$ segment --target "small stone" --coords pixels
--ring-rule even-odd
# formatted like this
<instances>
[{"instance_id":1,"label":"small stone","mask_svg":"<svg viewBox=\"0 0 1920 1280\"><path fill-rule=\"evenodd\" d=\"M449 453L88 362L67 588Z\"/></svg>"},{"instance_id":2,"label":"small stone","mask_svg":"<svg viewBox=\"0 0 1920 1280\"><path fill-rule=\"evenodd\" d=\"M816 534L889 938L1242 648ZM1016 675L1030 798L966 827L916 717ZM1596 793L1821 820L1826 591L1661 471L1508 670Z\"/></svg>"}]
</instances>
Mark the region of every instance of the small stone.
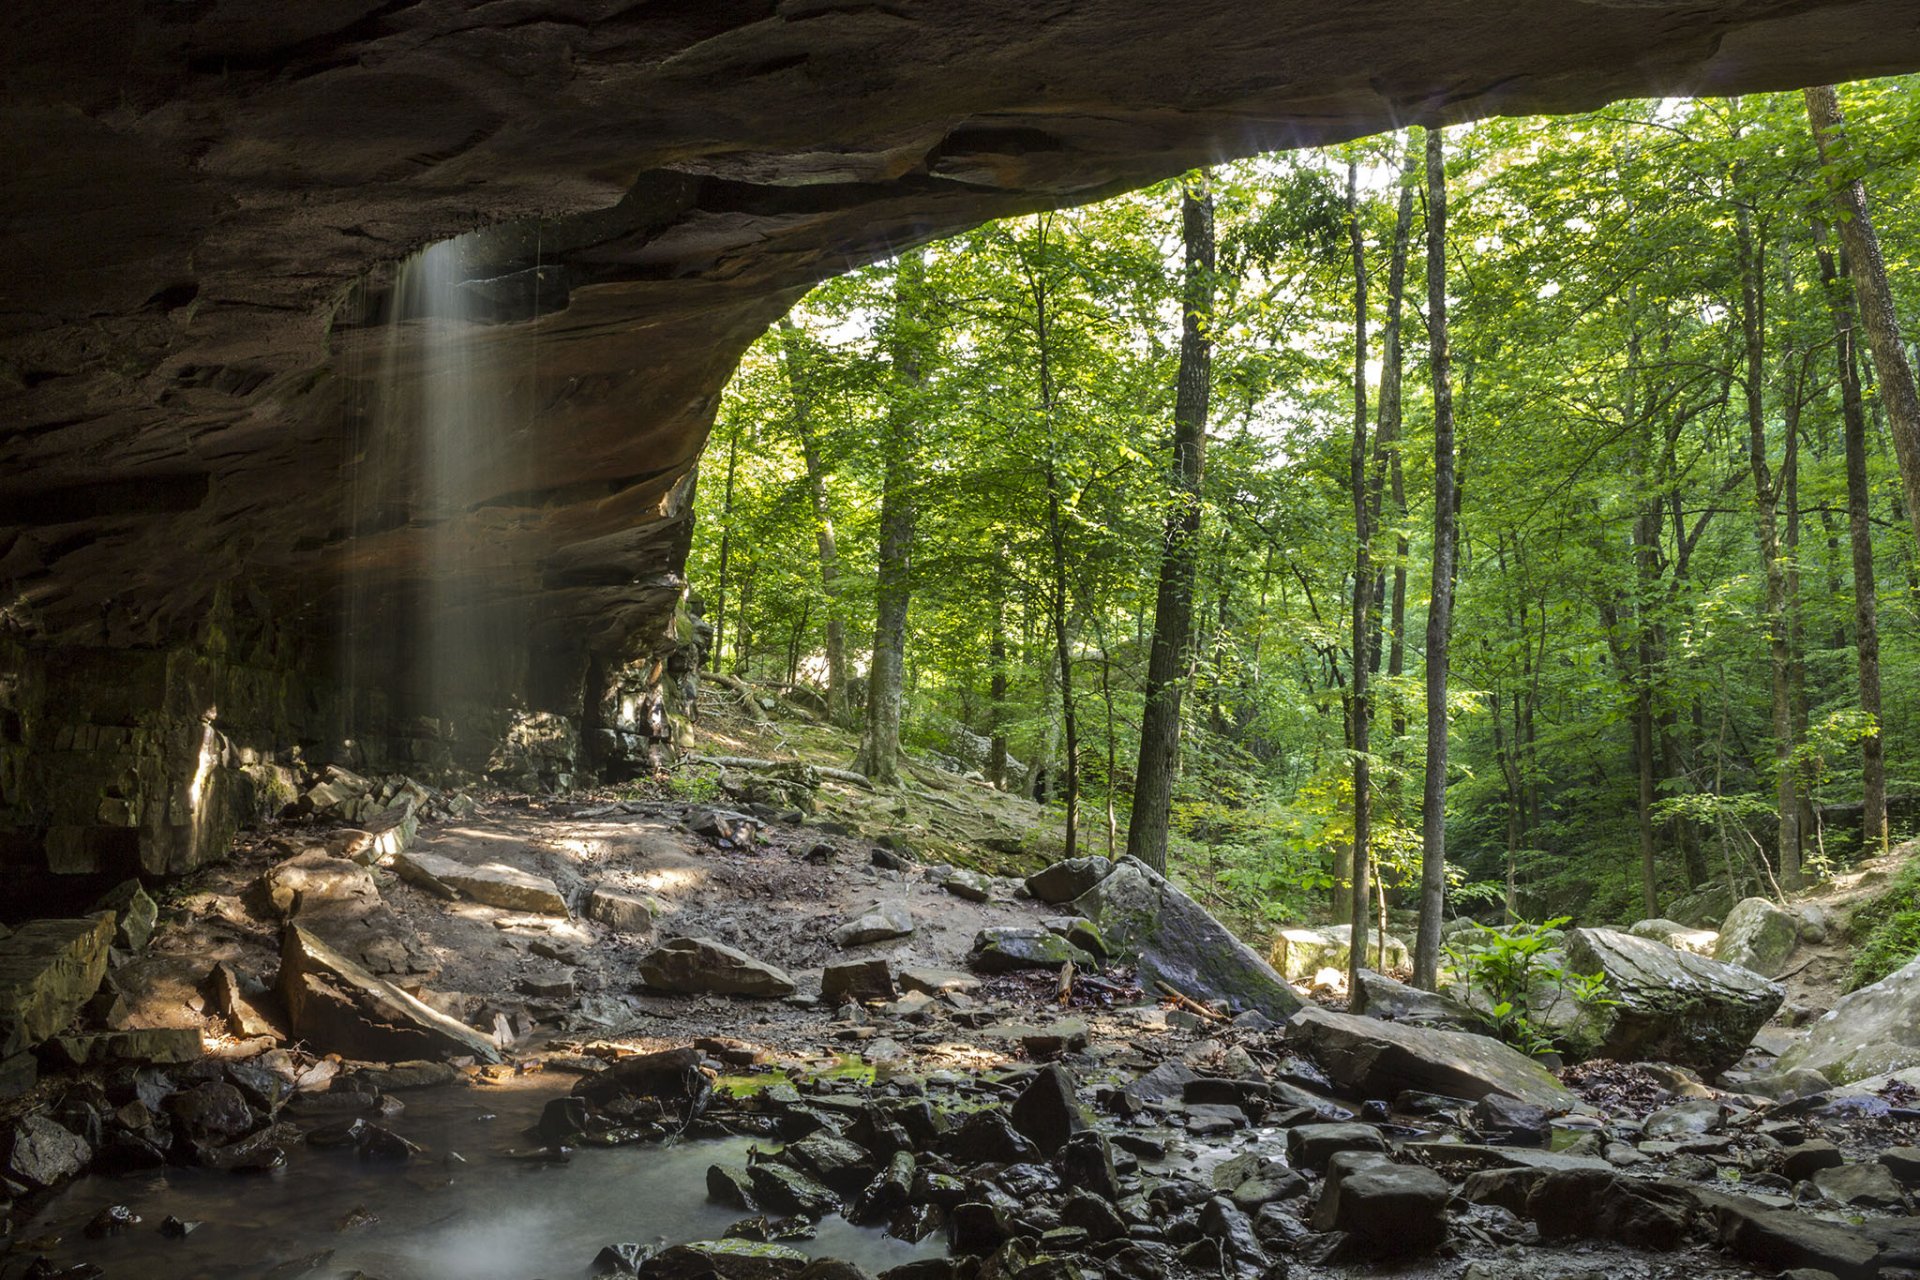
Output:
<instances>
[{"instance_id":1,"label":"small stone","mask_svg":"<svg viewBox=\"0 0 1920 1280\"><path fill-rule=\"evenodd\" d=\"M1087 1024L1081 1019L1063 1019L1047 1026L1021 1034L1019 1040L1028 1057L1037 1061L1044 1061L1086 1048L1090 1040Z\"/></svg>"},{"instance_id":2,"label":"small stone","mask_svg":"<svg viewBox=\"0 0 1920 1280\"><path fill-rule=\"evenodd\" d=\"M126 1205L113 1205L102 1209L85 1227L84 1234L89 1240L121 1235L144 1220Z\"/></svg>"},{"instance_id":3,"label":"small stone","mask_svg":"<svg viewBox=\"0 0 1920 1280\"><path fill-rule=\"evenodd\" d=\"M1009 1110L1009 1119L1016 1130L1035 1143L1042 1153L1050 1155L1060 1150L1073 1135L1086 1127L1086 1120L1077 1099L1074 1078L1062 1067L1055 1065L1038 1070Z\"/></svg>"},{"instance_id":4,"label":"small stone","mask_svg":"<svg viewBox=\"0 0 1920 1280\"><path fill-rule=\"evenodd\" d=\"M950 893L965 900L980 903L987 902L991 896L991 881L979 873L963 869L954 869L942 882L941 887Z\"/></svg>"},{"instance_id":5,"label":"small stone","mask_svg":"<svg viewBox=\"0 0 1920 1280\"><path fill-rule=\"evenodd\" d=\"M869 959L846 961L828 965L822 972L821 998L836 1005L845 1001L892 1000L897 993L889 961L876 957Z\"/></svg>"},{"instance_id":6,"label":"small stone","mask_svg":"<svg viewBox=\"0 0 1920 1280\"><path fill-rule=\"evenodd\" d=\"M604 886L594 888L588 899L587 913L590 918L617 931L640 934L651 930L657 916L662 913L662 905L657 899L620 892Z\"/></svg>"},{"instance_id":7,"label":"small stone","mask_svg":"<svg viewBox=\"0 0 1920 1280\"><path fill-rule=\"evenodd\" d=\"M163 1237L171 1239L183 1239L203 1225L199 1220L186 1220L169 1214L161 1223L159 1230Z\"/></svg>"},{"instance_id":8,"label":"small stone","mask_svg":"<svg viewBox=\"0 0 1920 1280\"><path fill-rule=\"evenodd\" d=\"M1289 1163L1298 1168L1323 1169L1337 1153L1349 1151L1385 1153L1388 1148L1386 1140L1378 1130L1369 1125L1350 1122L1300 1125L1287 1130L1287 1150Z\"/></svg>"},{"instance_id":9,"label":"small stone","mask_svg":"<svg viewBox=\"0 0 1920 1280\"><path fill-rule=\"evenodd\" d=\"M874 904L865 911L841 924L833 931L832 938L835 945L842 948L892 940L910 935L914 928L911 912L905 905L896 902Z\"/></svg>"},{"instance_id":10,"label":"small stone","mask_svg":"<svg viewBox=\"0 0 1920 1280\"><path fill-rule=\"evenodd\" d=\"M1844 1156L1838 1147L1827 1141L1811 1140L1786 1149L1781 1164L1781 1174L1793 1182L1809 1180L1822 1170L1839 1167L1845 1163Z\"/></svg>"}]
</instances>

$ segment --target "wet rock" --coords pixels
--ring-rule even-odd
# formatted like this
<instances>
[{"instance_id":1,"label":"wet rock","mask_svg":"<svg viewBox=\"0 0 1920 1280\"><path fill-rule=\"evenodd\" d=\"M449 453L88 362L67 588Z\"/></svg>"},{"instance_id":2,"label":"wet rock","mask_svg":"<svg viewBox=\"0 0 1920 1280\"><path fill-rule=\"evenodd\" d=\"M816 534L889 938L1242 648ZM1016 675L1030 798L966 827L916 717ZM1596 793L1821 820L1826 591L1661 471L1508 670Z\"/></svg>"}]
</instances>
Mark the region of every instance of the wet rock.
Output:
<instances>
[{"instance_id":1,"label":"wet rock","mask_svg":"<svg viewBox=\"0 0 1920 1280\"><path fill-rule=\"evenodd\" d=\"M975 939L967 962L977 971L990 974L1010 972L1023 969L1043 969L1058 970L1069 962L1079 967L1090 967L1095 963L1091 956L1045 929L1013 927L996 927L980 930Z\"/></svg>"},{"instance_id":2,"label":"wet rock","mask_svg":"<svg viewBox=\"0 0 1920 1280\"><path fill-rule=\"evenodd\" d=\"M830 1189L807 1174L786 1165L764 1161L749 1164L747 1175L756 1204L776 1212L799 1214L815 1220L837 1210L840 1202Z\"/></svg>"},{"instance_id":3,"label":"wet rock","mask_svg":"<svg viewBox=\"0 0 1920 1280\"><path fill-rule=\"evenodd\" d=\"M1197 1224L1203 1236L1216 1242L1226 1262L1239 1273L1257 1276L1265 1272L1269 1260L1248 1216L1226 1198L1217 1196L1204 1203Z\"/></svg>"},{"instance_id":4,"label":"wet rock","mask_svg":"<svg viewBox=\"0 0 1920 1280\"><path fill-rule=\"evenodd\" d=\"M684 994L710 994L781 998L795 992L795 982L785 971L708 937L682 937L667 941L641 958L636 968L644 985L654 990Z\"/></svg>"},{"instance_id":5,"label":"wet rock","mask_svg":"<svg viewBox=\"0 0 1920 1280\"><path fill-rule=\"evenodd\" d=\"M1694 1202L1689 1192L1613 1172L1585 1169L1550 1171L1535 1184L1527 1196L1527 1216L1536 1222L1544 1239L1595 1238L1616 1241L1633 1247L1665 1251L1678 1247L1688 1236Z\"/></svg>"},{"instance_id":6,"label":"wet rock","mask_svg":"<svg viewBox=\"0 0 1920 1280\"><path fill-rule=\"evenodd\" d=\"M1180 1061L1169 1061L1159 1065L1126 1086L1123 1095L1137 1105L1163 1103L1171 1099L1184 1099L1186 1087L1202 1077Z\"/></svg>"},{"instance_id":7,"label":"wet rock","mask_svg":"<svg viewBox=\"0 0 1920 1280\"><path fill-rule=\"evenodd\" d=\"M1737 965L1770 978L1778 976L1785 968L1800 939L1800 921L1798 917L1762 897L1749 897L1736 904L1721 925L1713 956L1723 963Z\"/></svg>"},{"instance_id":8,"label":"wet rock","mask_svg":"<svg viewBox=\"0 0 1920 1280\"><path fill-rule=\"evenodd\" d=\"M425 886L438 884L476 902L506 910L565 917L569 915L566 901L552 880L496 861L474 866L449 858L416 850L403 853L392 862L394 871L410 882Z\"/></svg>"},{"instance_id":9,"label":"wet rock","mask_svg":"<svg viewBox=\"0 0 1920 1280\"><path fill-rule=\"evenodd\" d=\"M1803 1041L1782 1054L1776 1065L1782 1071L1800 1067L1813 1067L1835 1083L1844 1084L1920 1066L1920 957L1880 981L1849 994L1809 1027Z\"/></svg>"},{"instance_id":10,"label":"wet rock","mask_svg":"<svg viewBox=\"0 0 1920 1280\"><path fill-rule=\"evenodd\" d=\"M145 949L157 922L158 906L138 879L129 879L114 888L96 902L93 912L112 912L115 917L114 944L130 952L139 952Z\"/></svg>"},{"instance_id":11,"label":"wet rock","mask_svg":"<svg viewBox=\"0 0 1920 1280\"><path fill-rule=\"evenodd\" d=\"M949 1244L953 1253L963 1256L984 1256L997 1250L1010 1236L1009 1227L1000 1209L994 1205L978 1201L959 1204L951 1212L949 1223Z\"/></svg>"},{"instance_id":12,"label":"wet rock","mask_svg":"<svg viewBox=\"0 0 1920 1280\"><path fill-rule=\"evenodd\" d=\"M859 1193L847 1213L849 1220L858 1223L874 1223L886 1221L907 1207L910 1201L916 1172L916 1159L911 1151L895 1151L888 1159L886 1164Z\"/></svg>"},{"instance_id":13,"label":"wet rock","mask_svg":"<svg viewBox=\"0 0 1920 1280\"><path fill-rule=\"evenodd\" d=\"M1073 1135L1086 1128L1087 1121L1077 1099L1075 1080L1066 1069L1056 1064L1037 1070L1010 1109L1009 1119L1014 1129L1033 1142L1040 1152L1051 1155L1059 1151Z\"/></svg>"},{"instance_id":14,"label":"wet rock","mask_svg":"<svg viewBox=\"0 0 1920 1280\"><path fill-rule=\"evenodd\" d=\"M829 964L822 972L821 998L836 1006L846 1000L863 1001L893 1000L898 994L889 962L879 958Z\"/></svg>"},{"instance_id":15,"label":"wet rock","mask_svg":"<svg viewBox=\"0 0 1920 1280\"><path fill-rule=\"evenodd\" d=\"M223 1081L209 1081L173 1094L166 1099L165 1107L181 1137L192 1142L222 1143L247 1132L255 1126L255 1120L245 1098L236 1087Z\"/></svg>"},{"instance_id":16,"label":"wet rock","mask_svg":"<svg viewBox=\"0 0 1920 1280\"><path fill-rule=\"evenodd\" d=\"M1289 1020L1289 1040L1308 1050L1336 1083L1367 1098L1390 1099L1407 1090L1436 1093L1472 1101L1496 1092L1559 1114L1574 1105L1575 1097L1539 1064L1500 1042L1487 1037L1341 1014L1309 1006Z\"/></svg>"},{"instance_id":17,"label":"wet rock","mask_svg":"<svg viewBox=\"0 0 1920 1280\"><path fill-rule=\"evenodd\" d=\"M1027 878L1025 882L1028 891L1035 900L1051 905L1063 904L1081 896L1111 872L1113 865L1106 857L1092 856L1059 861Z\"/></svg>"},{"instance_id":18,"label":"wet rock","mask_svg":"<svg viewBox=\"0 0 1920 1280\"><path fill-rule=\"evenodd\" d=\"M142 1223L143 1219L126 1205L111 1205L100 1210L84 1229L83 1234L89 1239L101 1239L123 1234Z\"/></svg>"},{"instance_id":19,"label":"wet rock","mask_svg":"<svg viewBox=\"0 0 1920 1280\"><path fill-rule=\"evenodd\" d=\"M15 1124L6 1138L6 1152L0 1168L6 1177L30 1187L50 1187L79 1173L92 1157L92 1149L86 1141L54 1121L39 1115L26 1115Z\"/></svg>"},{"instance_id":20,"label":"wet rock","mask_svg":"<svg viewBox=\"0 0 1920 1280\"><path fill-rule=\"evenodd\" d=\"M1345 1152L1385 1153L1389 1146L1378 1129L1364 1123L1328 1123L1296 1126L1285 1131L1288 1160L1294 1167L1318 1170L1324 1169L1337 1154Z\"/></svg>"},{"instance_id":21,"label":"wet rock","mask_svg":"<svg viewBox=\"0 0 1920 1280\"><path fill-rule=\"evenodd\" d=\"M1379 1157L1335 1174L1331 1169L1315 1208L1313 1223L1316 1230L1348 1233L1342 1256L1401 1257L1431 1252L1445 1242L1447 1231L1445 1208L1453 1190L1444 1178L1423 1166L1397 1165Z\"/></svg>"},{"instance_id":22,"label":"wet rock","mask_svg":"<svg viewBox=\"0 0 1920 1280\"><path fill-rule=\"evenodd\" d=\"M1885 1165L1878 1163L1853 1163L1820 1169L1812 1174L1811 1181L1825 1199L1844 1206L1883 1209L1904 1208L1906 1198L1899 1182Z\"/></svg>"},{"instance_id":23,"label":"wet rock","mask_svg":"<svg viewBox=\"0 0 1920 1280\"><path fill-rule=\"evenodd\" d=\"M1483 1136L1513 1143L1544 1145L1550 1137L1550 1113L1544 1108L1497 1093L1485 1095L1475 1103L1470 1113L1474 1128Z\"/></svg>"},{"instance_id":24,"label":"wet rock","mask_svg":"<svg viewBox=\"0 0 1920 1280\"><path fill-rule=\"evenodd\" d=\"M657 916L662 913L660 901L649 897L624 893L602 886L594 889L588 899L587 914L590 918L617 931L640 934L650 931Z\"/></svg>"},{"instance_id":25,"label":"wet rock","mask_svg":"<svg viewBox=\"0 0 1920 1280\"><path fill-rule=\"evenodd\" d=\"M1073 1133L1060 1150L1056 1161L1062 1187L1085 1192L1109 1201L1119 1199L1120 1184L1113 1156L1112 1144L1106 1135L1096 1130L1087 1129Z\"/></svg>"},{"instance_id":26,"label":"wet rock","mask_svg":"<svg viewBox=\"0 0 1920 1280\"><path fill-rule=\"evenodd\" d=\"M494 1043L477 1031L442 1014L387 981L375 977L298 924L288 924L283 933L281 966L277 989L293 1033L329 1051L378 1062L467 1055L485 1063L501 1061Z\"/></svg>"},{"instance_id":27,"label":"wet rock","mask_svg":"<svg viewBox=\"0 0 1920 1280\"><path fill-rule=\"evenodd\" d=\"M875 904L867 910L843 923L833 931L832 938L835 945L842 948L892 940L911 935L914 927L911 913L905 905L897 902Z\"/></svg>"},{"instance_id":28,"label":"wet rock","mask_svg":"<svg viewBox=\"0 0 1920 1280\"><path fill-rule=\"evenodd\" d=\"M1712 958L1720 936L1718 932L1710 929L1696 929L1672 920L1655 918L1637 921L1626 931L1635 936L1657 941L1674 949Z\"/></svg>"},{"instance_id":29,"label":"wet rock","mask_svg":"<svg viewBox=\"0 0 1920 1280\"><path fill-rule=\"evenodd\" d=\"M810 1263L807 1255L789 1246L732 1239L675 1244L643 1262L636 1273L647 1280L742 1280L782 1280L800 1275Z\"/></svg>"},{"instance_id":30,"label":"wet rock","mask_svg":"<svg viewBox=\"0 0 1920 1280\"><path fill-rule=\"evenodd\" d=\"M1255 1009L1270 1017L1283 1018L1300 1008L1300 1001L1277 972L1179 888L1140 861L1123 857L1110 873L1072 903L1072 910L1096 924L1116 956L1133 960L1148 991L1163 981L1186 996L1205 1001L1224 1001L1233 1014Z\"/></svg>"},{"instance_id":31,"label":"wet rock","mask_svg":"<svg viewBox=\"0 0 1920 1280\"><path fill-rule=\"evenodd\" d=\"M1583 1009L1575 1047L1581 1054L1625 1061L1654 1060L1674 1063L1715 1075L1733 1065L1784 999L1784 989L1749 970L1675 950L1653 941L1610 930L1582 928L1569 931L1566 943L1567 964L1573 972L1603 974L1611 1004Z\"/></svg>"},{"instance_id":32,"label":"wet rock","mask_svg":"<svg viewBox=\"0 0 1920 1280\"><path fill-rule=\"evenodd\" d=\"M116 928L114 915L104 914L83 919L31 920L0 941L0 1057L11 1057L61 1031L97 991L106 972L108 950Z\"/></svg>"},{"instance_id":33,"label":"wet rock","mask_svg":"<svg viewBox=\"0 0 1920 1280\"><path fill-rule=\"evenodd\" d=\"M745 1171L716 1164L709 1167L706 1174L707 1199L712 1202L744 1210L756 1208L751 1183Z\"/></svg>"},{"instance_id":34,"label":"wet rock","mask_svg":"<svg viewBox=\"0 0 1920 1280\"><path fill-rule=\"evenodd\" d=\"M1040 1154L1038 1146L1010 1124L1001 1108L977 1111L947 1135L942 1145L950 1157L964 1164L1009 1163L1032 1159Z\"/></svg>"},{"instance_id":35,"label":"wet rock","mask_svg":"<svg viewBox=\"0 0 1920 1280\"><path fill-rule=\"evenodd\" d=\"M162 1236L171 1239L183 1239L204 1224L197 1220L186 1220L169 1214L162 1222L159 1229Z\"/></svg>"}]
</instances>

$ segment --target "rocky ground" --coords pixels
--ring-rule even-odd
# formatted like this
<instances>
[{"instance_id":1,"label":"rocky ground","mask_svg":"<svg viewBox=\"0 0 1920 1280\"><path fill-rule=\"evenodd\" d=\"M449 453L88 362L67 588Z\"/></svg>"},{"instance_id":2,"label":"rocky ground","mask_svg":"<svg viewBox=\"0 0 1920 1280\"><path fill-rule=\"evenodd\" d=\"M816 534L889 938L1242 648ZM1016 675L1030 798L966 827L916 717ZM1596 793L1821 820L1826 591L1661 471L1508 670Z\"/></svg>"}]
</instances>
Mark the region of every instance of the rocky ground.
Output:
<instances>
[{"instance_id":1,"label":"rocky ground","mask_svg":"<svg viewBox=\"0 0 1920 1280\"><path fill-rule=\"evenodd\" d=\"M1574 930L1567 954L1608 971L1617 1002L1577 1025L1590 1058L1555 1075L1488 1036L1474 1010L1374 977L1356 997L1287 982L1183 894L1139 866L1093 858L1046 868L1021 800L928 768L897 793L807 770L696 764L714 782L563 798L437 792L406 780L321 774L296 816L244 840L231 859L152 899L130 886L101 905L113 914L30 926L0 942L13 1099L4 1106L5 1276L101 1275L81 1242L20 1234L54 1189L82 1171L273 1170L304 1149L348 1147L381 1164L424 1160L399 1095L408 1089L481 1090L534 1073L578 1082L498 1155L552 1162L568 1150L748 1134L756 1154L708 1172L708 1196L741 1214L727 1243L670 1238L611 1250L602 1273L666 1277L860 1274L788 1249L828 1217L951 1248L888 1271L896 1279L1313 1275L1362 1269L1499 1278L1823 1271L1841 1280L1920 1273L1920 1078L1840 1069L1842 1061L1906 1062L1920 978L1841 1001L1832 974L1840 912L1877 875L1822 891L1823 932L1742 906L1708 949L1750 947L1752 969L1693 954L1670 934ZM709 727L703 757L737 762L834 745L826 730L746 715ZM82 1236L159 1230L108 1204ZM1851 1028L1871 1051L1820 1049Z\"/></svg>"}]
</instances>

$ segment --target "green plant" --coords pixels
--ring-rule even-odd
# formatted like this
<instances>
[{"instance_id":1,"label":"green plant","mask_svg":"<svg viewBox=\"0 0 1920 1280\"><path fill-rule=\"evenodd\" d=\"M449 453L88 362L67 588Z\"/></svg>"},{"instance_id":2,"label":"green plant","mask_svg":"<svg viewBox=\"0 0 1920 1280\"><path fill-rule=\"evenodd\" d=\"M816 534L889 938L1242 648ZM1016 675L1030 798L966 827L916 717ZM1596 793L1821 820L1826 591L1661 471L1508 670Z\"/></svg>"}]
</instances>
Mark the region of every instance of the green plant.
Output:
<instances>
[{"instance_id":1,"label":"green plant","mask_svg":"<svg viewBox=\"0 0 1920 1280\"><path fill-rule=\"evenodd\" d=\"M1885 892L1855 910L1849 927L1855 943L1849 990L1875 983L1920 955L1920 861L1912 861L1902 869Z\"/></svg>"},{"instance_id":2,"label":"green plant","mask_svg":"<svg viewBox=\"0 0 1920 1280\"><path fill-rule=\"evenodd\" d=\"M1569 918L1560 916L1538 924L1520 922L1503 929L1476 924L1456 936L1447 950L1470 1003L1476 995L1504 1041L1533 1056L1552 1051L1555 1040L1541 1021L1546 1009L1535 1001L1550 994L1550 1003L1569 997L1583 1010L1618 1003L1608 996L1604 974L1577 975L1552 959Z\"/></svg>"}]
</instances>

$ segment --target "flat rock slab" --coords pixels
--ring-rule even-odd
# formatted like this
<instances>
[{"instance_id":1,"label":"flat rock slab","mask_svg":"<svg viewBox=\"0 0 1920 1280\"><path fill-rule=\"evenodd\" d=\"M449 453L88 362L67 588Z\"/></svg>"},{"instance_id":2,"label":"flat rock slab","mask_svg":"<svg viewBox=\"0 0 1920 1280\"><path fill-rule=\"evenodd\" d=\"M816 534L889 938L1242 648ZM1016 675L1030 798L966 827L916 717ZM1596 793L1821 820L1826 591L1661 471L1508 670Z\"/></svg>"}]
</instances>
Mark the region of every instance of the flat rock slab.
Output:
<instances>
[{"instance_id":1,"label":"flat rock slab","mask_svg":"<svg viewBox=\"0 0 1920 1280\"><path fill-rule=\"evenodd\" d=\"M1334 1082L1367 1098L1391 1100L1407 1089L1475 1101L1489 1094L1502 1094L1556 1113L1570 1109L1577 1099L1543 1066L1499 1041L1475 1034L1394 1023L1306 1006L1289 1021L1289 1040L1308 1051Z\"/></svg>"},{"instance_id":2,"label":"flat rock slab","mask_svg":"<svg viewBox=\"0 0 1920 1280\"><path fill-rule=\"evenodd\" d=\"M982 984L979 978L963 972L920 966L910 966L899 969L895 979L902 990L937 996L950 993L969 994L978 991Z\"/></svg>"},{"instance_id":3,"label":"flat rock slab","mask_svg":"<svg viewBox=\"0 0 1920 1280\"><path fill-rule=\"evenodd\" d=\"M1116 956L1133 959L1149 995L1157 995L1155 984L1164 982L1184 995L1198 999L1223 1001L1235 1014L1254 1009L1271 1018L1283 1019L1301 1008L1301 1002L1281 975L1179 888L1135 858L1122 858L1109 874L1071 904L1071 911L1092 921Z\"/></svg>"},{"instance_id":4,"label":"flat rock slab","mask_svg":"<svg viewBox=\"0 0 1920 1280\"><path fill-rule=\"evenodd\" d=\"M1584 1056L1670 1062L1714 1076L1732 1066L1784 1001L1784 988L1750 970L1671 948L1662 943L1612 930L1581 928L1569 932L1566 944L1567 967L1575 973L1603 973L1611 1003L1582 1010L1574 1049Z\"/></svg>"},{"instance_id":5,"label":"flat rock slab","mask_svg":"<svg viewBox=\"0 0 1920 1280\"><path fill-rule=\"evenodd\" d=\"M401 1061L469 1056L483 1062L499 1062L500 1055L490 1038L434 1009L391 983L372 975L299 924L290 924L284 930L278 992L288 1014L291 1031L324 1052L337 1052L347 1057L381 1061Z\"/></svg>"},{"instance_id":6,"label":"flat rock slab","mask_svg":"<svg viewBox=\"0 0 1920 1280\"><path fill-rule=\"evenodd\" d=\"M833 931L832 938L835 945L842 948L893 940L910 935L915 928L910 910L902 902L878 903L843 923Z\"/></svg>"},{"instance_id":7,"label":"flat rock slab","mask_svg":"<svg viewBox=\"0 0 1920 1280\"><path fill-rule=\"evenodd\" d=\"M643 956L638 963L639 976L648 988L669 993L783 997L793 993L797 984L785 971L711 938L685 937L670 940Z\"/></svg>"},{"instance_id":8,"label":"flat rock slab","mask_svg":"<svg viewBox=\"0 0 1920 1280\"><path fill-rule=\"evenodd\" d=\"M108 949L116 930L116 917L108 911L89 918L31 920L0 941L0 1057L11 1056L63 1029L99 988L106 971Z\"/></svg>"},{"instance_id":9,"label":"flat rock slab","mask_svg":"<svg viewBox=\"0 0 1920 1280\"><path fill-rule=\"evenodd\" d=\"M393 868L404 880L431 888L435 883L476 902L506 910L561 916L570 915L566 901L553 880L496 861L476 866L421 851L407 851L394 859Z\"/></svg>"},{"instance_id":10,"label":"flat rock slab","mask_svg":"<svg viewBox=\"0 0 1920 1280\"><path fill-rule=\"evenodd\" d=\"M1777 1064L1779 1071L1808 1067L1818 1070L1830 1080L1844 1084L1920 1066L1920 958L1881 980L1845 996L1827 1013L1808 1027L1804 1041L1781 1056Z\"/></svg>"},{"instance_id":11,"label":"flat rock slab","mask_svg":"<svg viewBox=\"0 0 1920 1280\"><path fill-rule=\"evenodd\" d=\"M49 1047L67 1065L74 1067L98 1066L127 1063L181 1064L198 1060L204 1053L200 1032L193 1028L156 1028L57 1036L49 1042Z\"/></svg>"}]
</instances>

